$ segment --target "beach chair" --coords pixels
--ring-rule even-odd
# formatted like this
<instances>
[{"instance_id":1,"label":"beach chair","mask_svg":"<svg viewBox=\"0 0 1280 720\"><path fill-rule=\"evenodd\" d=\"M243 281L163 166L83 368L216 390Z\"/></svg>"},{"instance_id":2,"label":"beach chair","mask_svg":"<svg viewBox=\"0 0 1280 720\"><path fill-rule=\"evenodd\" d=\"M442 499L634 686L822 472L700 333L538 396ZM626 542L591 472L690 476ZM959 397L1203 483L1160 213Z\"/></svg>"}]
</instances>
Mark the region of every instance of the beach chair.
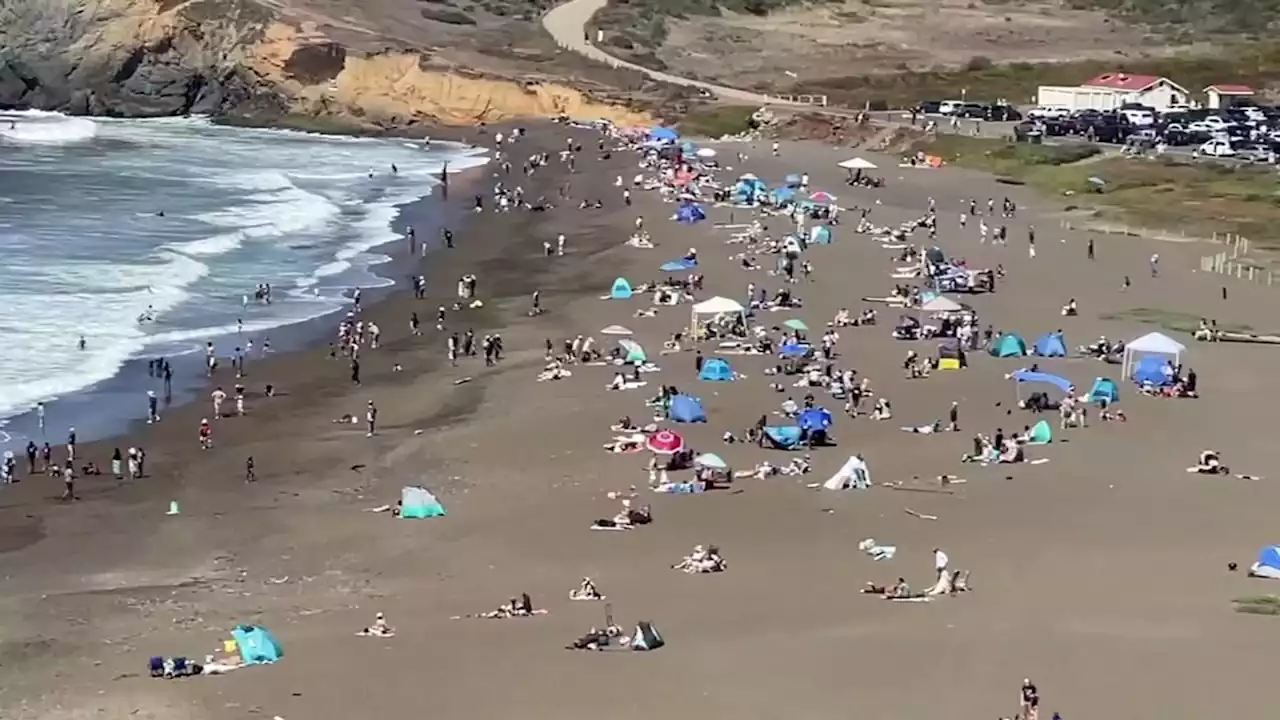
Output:
<instances>
[{"instance_id":1,"label":"beach chair","mask_svg":"<svg viewBox=\"0 0 1280 720\"><path fill-rule=\"evenodd\" d=\"M154 678L165 676L165 659L161 656L152 656L149 661L149 668L150 676Z\"/></svg>"}]
</instances>

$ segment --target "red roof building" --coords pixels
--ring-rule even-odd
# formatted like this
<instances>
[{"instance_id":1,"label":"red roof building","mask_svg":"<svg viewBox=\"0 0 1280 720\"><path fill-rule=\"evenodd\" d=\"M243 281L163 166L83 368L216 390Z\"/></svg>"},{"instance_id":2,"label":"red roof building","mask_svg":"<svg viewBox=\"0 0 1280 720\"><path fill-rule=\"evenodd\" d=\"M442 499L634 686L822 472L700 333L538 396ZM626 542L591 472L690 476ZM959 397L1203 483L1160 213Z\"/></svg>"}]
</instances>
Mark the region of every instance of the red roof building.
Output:
<instances>
[{"instance_id":1,"label":"red roof building","mask_svg":"<svg viewBox=\"0 0 1280 720\"><path fill-rule=\"evenodd\" d=\"M1165 79L1158 76L1128 74L1121 72L1114 73L1103 73L1083 83L1081 87L1102 88L1125 92L1140 92Z\"/></svg>"},{"instance_id":2,"label":"red roof building","mask_svg":"<svg viewBox=\"0 0 1280 720\"><path fill-rule=\"evenodd\" d=\"M1212 91L1222 95L1252 95L1256 94L1254 89L1246 85L1232 84L1216 84L1208 87L1203 90L1207 93Z\"/></svg>"},{"instance_id":3,"label":"red roof building","mask_svg":"<svg viewBox=\"0 0 1280 720\"><path fill-rule=\"evenodd\" d=\"M1207 98L1207 106L1211 109L1220 109L1232 106L1236 101L1232 98L1250 98L1256 94L1253 88L1238 84L1219 84L1206 87L1203 91Z\"/></svg>"}]
</instances>

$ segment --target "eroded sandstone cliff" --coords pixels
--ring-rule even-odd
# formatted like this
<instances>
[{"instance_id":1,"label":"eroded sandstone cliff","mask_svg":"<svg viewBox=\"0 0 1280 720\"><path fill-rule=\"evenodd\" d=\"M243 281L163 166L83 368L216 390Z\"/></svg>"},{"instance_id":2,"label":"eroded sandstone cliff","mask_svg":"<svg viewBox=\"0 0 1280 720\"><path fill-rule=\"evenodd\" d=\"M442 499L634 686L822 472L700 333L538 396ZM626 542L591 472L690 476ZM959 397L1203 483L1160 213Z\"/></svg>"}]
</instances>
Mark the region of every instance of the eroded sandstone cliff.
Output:
<instances>
[{"instance_id":1,"label":"eroded sandstone cliff","mask_svg":"<svg viewBox=\"0 0 1280 720\"><path fill-rule=\"evenodd\" d=\"M363 128L402 128L422 124L464 124L567 114L609 118L622 123L648 122L647 114L560 81L539 77L472 73L448 64L437 65L429 52L413 49L356 49L335 40L315 22L300 20L285 6L252 0L0 0L0 107L29 107L77 113L143 117L194 113L224 115L262 121L309 118Z\"/></svg>"}]
</instances>

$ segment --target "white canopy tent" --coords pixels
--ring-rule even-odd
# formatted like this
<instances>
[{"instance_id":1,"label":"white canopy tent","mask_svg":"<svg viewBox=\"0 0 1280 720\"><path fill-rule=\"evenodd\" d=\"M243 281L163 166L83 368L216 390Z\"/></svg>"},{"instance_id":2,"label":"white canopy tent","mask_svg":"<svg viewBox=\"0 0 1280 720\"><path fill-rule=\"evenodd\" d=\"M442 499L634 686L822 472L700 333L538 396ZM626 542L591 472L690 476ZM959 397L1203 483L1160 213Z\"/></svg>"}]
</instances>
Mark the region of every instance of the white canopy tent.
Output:
<instances>
[{"instance_id":1,"label":"white canopy tent","mask_svg":"<svg viewBox=\"0 0 1280 720\"><path fill-rule=\"evenodd\" d=\"M865 170L876 169L878 165L859 157L855 157L842 162L838 163L838 167L851 170Z\"/></svg>"},{"instance_id":2,"label":"white canopy tent","mask_svg":"<svg viewBox=\"0 0 1280 720\"><path fill-rule=\"evenodd\" d=\"M919 310L924 313L936 313L959 312L964 310L964 307L959 303L942 295L938 295L919 306Z\"/></svg>"},{"instance_id":3,"label":"white canopy tent","mask_svg":"<svg viewBox=\"0 0 1280 720\"><path fill-rule=\"evenodd\" d=\"M698 337L700 328L700 318L705 318L709 321L722 316L734 315L742 317L744 324L746 311L743 305L735 300L720 296L716 296L704 301L692 305L690 330L693 337Z\"/></svg>"},{"instance_id":4,"label":"white canopy tent","mask_svg":"<svg viewBox=\"0 0 1280 720\"><path fill-rule=\"evenodd\" d=\"M1170 356L1174 365L1180 364L1181 353L1186 351L1186 346L1162 333L1151 332L1126 344L1123 357L1122 370L1122 378L1129 378L1132 367L1141 356L1148 355L1161 355Z\"/></svg>"}]
</instances>

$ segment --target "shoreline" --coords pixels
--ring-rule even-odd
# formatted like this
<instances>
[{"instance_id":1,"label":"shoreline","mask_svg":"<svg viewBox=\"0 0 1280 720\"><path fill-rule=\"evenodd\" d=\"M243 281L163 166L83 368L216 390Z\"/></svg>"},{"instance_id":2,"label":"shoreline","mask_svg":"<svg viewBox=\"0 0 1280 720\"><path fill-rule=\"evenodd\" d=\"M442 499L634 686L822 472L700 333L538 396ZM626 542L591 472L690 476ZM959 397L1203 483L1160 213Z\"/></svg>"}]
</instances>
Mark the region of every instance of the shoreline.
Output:
<instances>
[{"instance_id":1,"label":"shoreline","mask_svg":"<svg viewBox=\"0 0 1280 720\"><path fill-rule=\"evenodd\" d=\"M97 442L128 434L146 423L146 390L154 390L161 398L160 417L198 400L212 382L205 374L202 355L197 349L167 358L173 368L172 401L163 401L163 380L148 374L147 362L160 356L145 353L128 359L112 377L45 402L46 414L45 433L41 435L34 409L3 419L0 428L0 450L11 450L20 457L28 439L58 445L72 426L81 442ZM399 237L364 251L369 254L387 256L387 260L370 264L362 271L388 282L363 289L364 307L370 308L399 292L404 292L407 275L423 274L432 282L431 259L438 255L440 230L453 222L456 234L467 214L451 207L440 192L441 184L435 183L427 194L397 206L388 229ZM316 316L241 335L261 347L263 339L270 339L272 354L251 358L246 367L324 346L332 335L335 317L351 309L349 292L343 292L344 303ZM471 188L490 163L450 172L450 187ZM412 257L406 255L407 228L413 226L420 243L427 243L427 253ZM233 332L205 338L221 348L238 335ZM59 418L71 418L73 422L59 422ZM244 383L250 388L251 377Z\"/></svg>"}]
</instances>

